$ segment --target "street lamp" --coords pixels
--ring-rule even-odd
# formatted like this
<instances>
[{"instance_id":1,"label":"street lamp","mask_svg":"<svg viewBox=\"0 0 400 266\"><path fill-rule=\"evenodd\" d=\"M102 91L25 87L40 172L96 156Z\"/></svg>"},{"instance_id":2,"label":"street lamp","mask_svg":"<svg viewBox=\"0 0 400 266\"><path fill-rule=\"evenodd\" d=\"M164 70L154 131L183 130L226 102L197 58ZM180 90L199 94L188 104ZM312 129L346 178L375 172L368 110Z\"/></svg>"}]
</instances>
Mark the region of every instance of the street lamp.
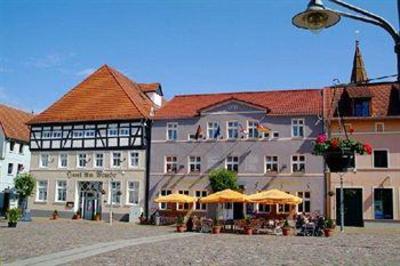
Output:
<instances>
[{"instance_id":1,"label":"street lamp","mask_svg":"<svg viewBox=\"0 0 400 266\"><path fill-rule=\"evenodd\" d=\"M390 34L394 42L395 46L394 50L397 57L397 78L400 82L400 33L385 19L375 14L340 0L327 0L329 1L354 12L359 14L350 13L326 8L321 0L310 0L306 11L299 13L292 18L292 23L297 27L313 31L319 31L333 26L339 22L341 17L346 17L378 26ZM397 0L398 9L398 13L400 16L400 0Z\"/></svg>"}]
</instances>

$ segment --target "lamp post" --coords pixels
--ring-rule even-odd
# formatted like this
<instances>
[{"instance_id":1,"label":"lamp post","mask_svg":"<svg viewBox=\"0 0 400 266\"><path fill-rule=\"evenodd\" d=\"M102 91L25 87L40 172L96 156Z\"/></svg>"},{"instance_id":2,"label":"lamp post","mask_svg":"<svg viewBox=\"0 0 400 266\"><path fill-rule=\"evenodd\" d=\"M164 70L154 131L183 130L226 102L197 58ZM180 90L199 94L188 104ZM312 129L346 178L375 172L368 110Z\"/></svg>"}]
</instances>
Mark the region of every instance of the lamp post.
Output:
<instances>
[{"instance_id":1,"label":"lamp post","mask_svg":"<svg viewBox=\"0 0 400 266\"><path fill-rule=\"evenodd\" d=\"M381 17L368 11L340 0L327 0L333 3L354 12L355 13L350 13L326 8L321 0L310 0L306 10L296 15L292 19L292 23L297 27L313 31L319 31L337 24L341 19L343 17L354 19L363 22L375 25L383 29L390 34L394 42L394 50L397 60L397 79L400 83L400 33L388 21ZM397 6L399 18L400 20L400 0L397 0Z\"/></svg>"}]
</instances>

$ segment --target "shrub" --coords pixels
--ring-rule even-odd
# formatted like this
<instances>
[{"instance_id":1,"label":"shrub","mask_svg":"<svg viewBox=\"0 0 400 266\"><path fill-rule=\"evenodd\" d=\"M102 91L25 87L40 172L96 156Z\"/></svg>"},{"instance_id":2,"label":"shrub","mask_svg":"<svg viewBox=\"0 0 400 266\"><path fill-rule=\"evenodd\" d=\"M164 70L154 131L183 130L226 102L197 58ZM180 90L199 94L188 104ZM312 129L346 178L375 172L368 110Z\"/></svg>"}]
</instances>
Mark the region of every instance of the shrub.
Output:
<instances>
[{"instance_id":1,"label":"shrub","mask_svg":"<svg viewBox=\"0 0 400 266\"><path fill-rule=\"evenodd\" d=\"M14 180L16 190L19 195L23 198L25 198L31 196L34 190L35 186L35 179L31 174L27 173L22 173L24 174L19 174Z\"/></svg>"},{"instance_id":2,"label":"shrub","mask_svg":"<svg viewBox=\"0 0 400 266\"><path fill-rule=\"evenodd\" d=\"M21 213L20 209L16 208L11 208L13 209L9 209L7 213L8 221L11 223L17 223L17 222L21 217Z\"/></svg>"},{"instance_id":3,"label":"shrub","mask_svg":"<svg viewBox=\"0 0 400 266\"><path fill-rule=\"evenodd\" d=\"M214 193L215 192L221 191L227 189L238 190L237 177L236 173L222 168L219 169L215 169L209 173L209 177L210 185Z\"/></svg>"}]
</instances>

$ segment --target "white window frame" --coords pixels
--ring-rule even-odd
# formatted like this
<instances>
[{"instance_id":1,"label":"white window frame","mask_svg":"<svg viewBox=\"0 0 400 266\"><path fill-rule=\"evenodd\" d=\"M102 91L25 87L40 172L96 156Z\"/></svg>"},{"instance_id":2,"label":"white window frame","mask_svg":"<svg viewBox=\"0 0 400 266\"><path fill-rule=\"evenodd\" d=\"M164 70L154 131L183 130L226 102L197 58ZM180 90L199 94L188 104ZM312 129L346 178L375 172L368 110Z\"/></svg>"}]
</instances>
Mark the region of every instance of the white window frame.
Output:
<instances>
[{"instance_id":1,"label":"white window frame","mask_svg":"<svg viewBox=\"0 0 400 266\"><path fill-rule=\"evenodd\" d=\"M50 159L50 155L47 153L41 153L40 156L39 160L39 164L40 168L47 168L49 167ZM43 156L47 156L47 165L44 165L43 162Z\"/></svg>"},{"instance_id":2,"label":"white window frame","mask_svg":"<svg viewBox=\"0 0 400 266\"><path fill-rule=\"evenodd\" d=\"M121 168L122 166L122 161L123 163L122 156L122 152L117 151L113 151L112 153L111 151L111 167L114 168ZM115 156L113 155L117 154L121 155L120 156L118 165L114 164Z\"/></svg>"},{"instance_id":3,"label":"white window frame","mask_svg":"<svg viewBox=\"0 0 400 266\"><path fill-rule=\"evenodd\" d=\"M119 191L121 191L121 181L117 180L114 180L109 182L109 204L116 205L121 205L122 201L121 200L122 194L120 195L116 195L117 198L119 198L119 202L115 201L114 203L113 198L113 194L118 192ZM113 183L118 184L119 189L117 188L113 188Z\"/></svg>"},{"instance_id":4,"label":"white window frame","mask_svg":"<svg viewBox=\"0 0 400 266\"><path fill-rule=\"evenodd\" d=\"M84 131L82 130L73 130L73 134L72 134L73 136L72 137L73 139L77 139L84 138Z\"/></svg>"},{"instance_id":5,"label":"white window frame","mask_svg":"<svg viewBox=\"0 0 400 266\"><path fill-rule=\"evenodd\" d=\"M214 121L212 121L207 123L207 139L216 139L219 137L215 138L214 137L218 129L219 125L219 123ZM211 133L213 134L210 134Z\"/></svg>"},{"instance_id":6,"label":"white window frame","mask_svg":"<svg viewBox=\"0 0 400 266\"><path fill-rule=\"evenodd\" d=\"M62 131L60 130L56 130L52 132L52 138L56 139L61 138L62 138Z\"/></svg>"},{"instance_id":7,"label":"white window frame","mask_svg":"<svg viewBox=\"0 0 400 266\"><path fill-rule=\"evenodd\" d=\"M311 213L311 191L300 191L296 193L297 195L297 197L301 198L303 200L301 204L296 205L296 209L297 213ZM306 202L310 203L309 204L309 211L306 211ZM303 210L301 211L299 210L299 206L301 205ZM307 193L309 194L309 197L305 197L306 192ZM301 194L303 195L300 195Z\"/></svg>"},{"instance_id":8,"label":"white window frame","mask_svg":"<svg viewBox=\"0 0 400 266\"><path fill-rule=\"evenodd\" d=\"M306 171L306 155L304 154L295 154L291 156L291 163L290 165L291 169L291 173L295 174L296 173L305 173ZM298 167L302 164L304 164L304 170L302 171L293 171L293 167L296 163L298 166ZM296 161L294 161L294 156L297 156L298 158L298 160ZM300 161L300 157L304 157L304 161Z\"/></svg>"},{"instance_id":9,"label":"white window frame","mask_svg":"<svg viewBox=\"0 0 400 266\"><path fill-rule=\"evenodd\" d=\"M295 118L291 119L291 134L292 138L304 138L305 136L305 119L303 118ZM297 131L298 135L295 135L295 128L297 128ZM302 134L299 133L302 132Z\"/></svg>"},{"instance_id":10,"label":"white window frame","mask_svg":"<svg viewBox=\"0 0 400 266\"><path fill-rule=\"evenodd\" d=\"M8 176L12 176L14 172L14 163L8 163L7 166L7 174ZM10 169L10 164L11 166L11 172L9 171Z\"/></svg>"},{"instance_id":11,"label":"white window frame","mask_svg":"<svg viewBox=\"0 0 400 266\"><path fill-rule=\"evenodd\" d=\"M107 133L108 137L118 137L119 131L118 132L118 127L116 126L111 126L107 129Z\"/></svg>"},{"instance_id":12,"label":"white window frame","mask_svg":"<svg viewBox=\"0 0 400 266\"><path fill-rule=\"evenodd\" d=\"M200 173L201 171L201 157L199 156L188 156L188 173ZM196 169L198 168L195 166L199 166L199 170L192 171L191 168L192 164L195 170ZM193 159L195 160L192 160Z\"/></svg>"},{"instance_id":13,"label":"white window frame","mask_svg":"<svg viewBox=\"0 0 400 266\"><path fill-rule=\"evenodd\" d=\"M190 206L189 203L177 203L176 205L176 209L179 210L190 210ZM181 189L183 190L178 190L178 194L181 194L189 196L190 195L190 191L186 189Z\"/></svg>"},{"instance_id":14,"label":"white window frame","mask_svg":"<svg viewBox=\"0 0 400 266\"><path fill-rule=\"evenodd\" d=\"M261 135L262 136L263 132L260 134L257 129L257 126L258 122L253 120L248 120L247 123L247 138L250 139L259 139ZM255 135L254 136L250 136L252 135L251 132Z\"/></svg>"},{"instance_id":15,"label":"white window frame","mask_svg":"<svg viewBox=\"0 0 400 266\"><path fill-rule=\"evenodd\" d=\"M171 123L167 123L166 128L166 140L169 141L177 141L178 139L178 123L176 122L169 122Z\"/></svg>"},{"instance_id":16,"label":"white window frame","mask_svg":"<svg viewBox=\"0 0 400 266\"><path fill-rule=\"evenodd\" d=\"M77 156L77 168L83 169L87 167L88 159L88 154L86 153L78 153ZM83 166L81 166L80 161L81 163L81 158L80 158L81 156L79 155L85 155L84 158L85 161Z\"/></svg>"},{"instance_id":17,"label":"white window frame","mask_svg":"<svg viewBox=\"0 0 400 266\"><path fill-rule=\"evenodd\" d=\"M49 130L44 130L43 132L42 130L41 138L44 139L51 139L52 137L52 132Z\"/></svg>"},{"instance_id":18,"label":"white window frame","mask_svg":"<svg viewBox=\"0 0 400 266\"><path fill-rule=\"evenodd\" d=\"M165 156L164 159L164 173L176 173L178 170L178 160L177 156L171 155L167 156ZM171 170L173 171L168 171L168 164L174 165L172 164L176 164L175 171ZM167 159L169 158L175 158L175 160L168 161Z\"/></svg>"},{"instance_id":19,"label":"white window frame","mask_svg":"<svg viewBox=\"0 0 400 266\"><path fill-rule=\"evenodd\" d=\"M140 153L137 151L130 151L129 154L129 167L132 168L136 169L140 168ZM137 154L138 155L134 157L137 157L137 164L135 165L132 164L133 154Z\"/></svg>"},{"instance_id":20,"label":"white window frame","mask_svg":"<svg viewBox=\"0 0 400 266\"><path fill-rule=\"evenodd\" d=\"M257 207L258 212L261 213L271 213L272 209L275 206L271 204L267 204L257 203L258 206ZM268 207L269 211L267 211L265 210L268 205ZM261 205L262 206L264 207L262 209L264 210L260 210Z\"/></svg>"},{"instance_id":21,"label":"white window frame","mask_svg":"<svg viewBox=\"0 0 400 266\"><path fill-rule=\"evenodd\" d=\"M277 155L268 155L264 156L264 173L279 172L279 156ZM276 164L276 171L272 170L268 171L268 169L267 164L271 165L271 169L272 169L274 164ZM267 160L267 157L271 157L272 160ZM275 162L274 157L276 157L276 161Z\"/></svg>"},{"instance_id":22,"label":"white window frame","mask_svg":"<svg viewBox=\"0 0 400 266\"><path fill-rule=\"evenodd\" d=\"M67 198L67 180L56 180L55 189L55 202L66 202ZM65 182L65 188L64 186L65 194L65 200L60 200L58 199L59 195L59 189L64 187L60 186L59 187L59 182Z\"/></svg>"},{"instance_id":23,"label":"white window frame","mask_svg":"<svg viewBox=\"0 0 400 266\"><path fill-rule=\"evenodd\" d=\"M194 208L197 211L202 211L206 212L207 210L207 204L203 203L201 203L198 201L196 201ZM195 190L194 193L194 197L198 198L197 199L205 197L208 195L208 191L206 190Z\"/></svg>"},{"instance_id":24,"label":"white window frame","mask_svg":"<svg viewBox=\"0 0 400 266\"><path fill-rule=\"evenodd\" d=\"M101 152L96 152L94 153L93 164L94 168L102 169L104 168L105 158L105 154ZM97 159L98 161L97 155L102 155L102 166L99 166L97 163Z\"/></svg>"},{"instance_id":25,"label":"white window frame","mask_svg":"<svg viewBox=\"0 0 400 266\"><path fill-rule=\"evenodd\" d=\"M270 139L275 139L275 140L280 138L280 132L278 131L272 131L272 134L270 135ZM278 134L277 138L276 136L275 138L275 134Z\"/></svg>"},{"instance_id":26,"label":"white window frame","mask_svg":"<svg viewBox=\"0 0 400 266\"><path fill-rule=\"evenodd\" d=\"M135 180L128 180L126 184L126 191L127 189L126 196L126 204L129 205L134 206L139 204L140 200L140 182ZM129 201L130 199L130 193L137 193L137 203L133 203ZM130 184L132 183L137 183L137 186L133 188L130 188Z\"/></svg>"},{"instance_id":27,"label":"white window frame","mask_svg":"<svg viewBox=\"0 0 400 266\"><path fill-rule=\"evenodd\" d=\"M161 191L160 189L159 196L166 196L170 194L172 194L172 190L168 189L162 189ZM166 210L168 206L167 203L159 203L159 209L162 210Z\"/></svg>"},{"instance_id":28,"label":"white window frame","mask_svg":"<svg viewBox=\"0 0 400 266\"><path fill-rule=\"evenodd\" d=\"M375 125L375 132L380 133L385 132L385 123L383 122L376 122ZM382 131L378 131L378 126L379 124L382 128Z\"/></svg>"},{"instance_id":29,"label":"white window frame","mask_svg":"<svg viewBox=\"0 0 400 266\"><path fill-rule=\"evenodd\" d=\"M84 136L86 138L94 138L96 134L96 131L93 129L87 129L86 131L85 129Z\"/></svg>"},{"instance_id":30,"label":"white window frame","mask_svg":"<svg viewBox=\"0 0 400 266\"><path fill-rule=\"evenodd\" d=\"M234 155L226 157L225 162L225 169L229 170L228 168L229 165L231 165L233 169L236 164L237 164L237 171L233 170L231 170L229 171L237 172L238 174L239 170L239 160L240 160L239 156L232 156ZM237 158L237 163L235 159L235 158Z\"/></svg>"},{"instance_id":31,"label":"white window frame","mask_svg":"<svg viewBox=\"0 0 400 266\"><path fill-rule=\"evenodd\" d=\"M61 153L59 154L58 167L64 169L68 168L68 153ZM66 158L65 157L66 161L66 166L63 166L62 164L63 160L62 157L65 156Z\"/></svg>"},{"instance_id":32,"label":"white window frame","mask_svg":"<svg viewBox=\"0 0 400 266\"><path fill-rule=\"evenodd\" d=\"M36 197L35 201L40 202L47 202L48 198L48 180L37 180L36 187ZM40 190L41 188L45 188L45 199L40 199ZM41 182L45 182L46 184L46 186L44 186L40 185Z\"/></svg>"},{"instance_id":33,"label":"white window frame","mask_svg":"<svg viewBox=\"0 0 400 266\"><path fill-rule=\"evenodd\" d=\"M240 136L239 131L240 133L239 126L239 121L235 120L236 121L227 121L226 124L226 135L228 140L232 140L239 139ZM237 137L232 137L230 136L230 132L231 130L233 135L234 135L233 133L236 132ZM234 125L229 125L232 124L236 124L236 126Z\"/></svg>"},{"instance_id":34,"label":"white window frame","mask_svg":"<svg viewBox=\"0 0 400 266\"><path fill-rule=\"evenodd\" d=\"M124 128L120 128L119 131L119 136L122 137L127 137L129 136L129 132L130 132L129 128L123 127Z\"/></svg>"},{"instance_id":35,"label":"white window frame","mask_svg":"<svg viewBox=\"0 0 400 266\"><path fill-rule=\"evenodd\" d=\"M373 149L372 154L372 168L375 169L389 169L390 167L390 154L389 149ZM375 167L375 154L374 152L377 151L386 151L387 155L387 167Z\"/></svg>"}]
</instances>

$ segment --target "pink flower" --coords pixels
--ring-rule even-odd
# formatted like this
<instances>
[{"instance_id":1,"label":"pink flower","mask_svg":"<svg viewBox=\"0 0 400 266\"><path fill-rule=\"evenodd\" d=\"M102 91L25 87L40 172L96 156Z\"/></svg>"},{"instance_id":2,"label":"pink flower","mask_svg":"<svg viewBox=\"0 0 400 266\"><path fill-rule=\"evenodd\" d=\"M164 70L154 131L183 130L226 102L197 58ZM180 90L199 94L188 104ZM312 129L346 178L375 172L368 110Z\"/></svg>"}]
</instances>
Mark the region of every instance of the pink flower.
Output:
<instances>
[{"instance_id":1,"label":"pink flower","mask_svg":"<svg viewBox=\"0 0 400 266\"><path fill-rule=\"evenodd\" d=\"M327 135L323 133L323 134L318 135L317 139L316 137L316 142L317 144L321 144L327 141Z\"/></svg>"}]
</instances>

